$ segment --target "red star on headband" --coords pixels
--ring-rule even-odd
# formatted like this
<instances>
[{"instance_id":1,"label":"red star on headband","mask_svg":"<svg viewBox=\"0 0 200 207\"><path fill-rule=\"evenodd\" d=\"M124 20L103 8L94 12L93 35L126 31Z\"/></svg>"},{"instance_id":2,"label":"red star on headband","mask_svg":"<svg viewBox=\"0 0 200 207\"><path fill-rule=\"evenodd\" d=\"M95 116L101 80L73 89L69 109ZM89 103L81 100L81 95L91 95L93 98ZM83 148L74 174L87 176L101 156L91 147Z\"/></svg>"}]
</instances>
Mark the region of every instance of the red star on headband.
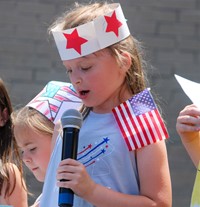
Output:
<instances>
[{"instance_id":1,"label":"red star on headband","mask_svg":"<svg viewBox=\"0 0 200 207\"><path fill-rule=\"evenodd\" d=\"M119 28L122 24L116 17L116 12L114 11L111 17L107 16L104 16L107 23L106 33L107 32L114 32L117 37L118 37L118 34Z\"/></svg>"},{"instance_id":2,"label":"red star on headband","mask_svg":"<svg viewBox=\"0 0 200 207\"><path fill-rule=\"evenodd\" d=\"M63 33L63 34L67 40L67 42L66 49L70 49L72 48L76 50L80 55L81 53L81 45L87 42L89 40L87 40L83 38L78 35L77 29L73 29L75 30L70 34L67 34Z\"/></svg>"}]
</instances>

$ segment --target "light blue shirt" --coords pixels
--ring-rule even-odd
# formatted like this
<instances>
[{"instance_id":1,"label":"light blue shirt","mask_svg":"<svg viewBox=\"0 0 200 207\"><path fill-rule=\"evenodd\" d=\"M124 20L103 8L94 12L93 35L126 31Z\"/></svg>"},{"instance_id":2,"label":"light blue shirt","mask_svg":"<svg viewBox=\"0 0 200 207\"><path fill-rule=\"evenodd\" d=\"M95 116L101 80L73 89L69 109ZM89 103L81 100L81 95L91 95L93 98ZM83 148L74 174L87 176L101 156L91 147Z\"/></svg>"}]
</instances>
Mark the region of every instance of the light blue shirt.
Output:
<instances>
[{"instance_id":1,"label":"light blue shirt","mask_svg":"<svg viewBox=\"0 0 200 207\"><path fill-rule=\"evenodd\" d=\"M130 152L123 138L112 113L106 114L96 114L91 112L84 121L79 134L79 142L77 159L84 164L89 174L94 181L106 187L125 194L139 195L139 181L136 163L136 160L134 152ZM57 184L56 175L57 168L61 160L62 144L62 138L58 137L52 154L45 179L41 200L40 207L58 207L58 200L59 188L55 185ZM93 205L74 195L74 207L93 207Z\"/></svg>"}]
</instances>

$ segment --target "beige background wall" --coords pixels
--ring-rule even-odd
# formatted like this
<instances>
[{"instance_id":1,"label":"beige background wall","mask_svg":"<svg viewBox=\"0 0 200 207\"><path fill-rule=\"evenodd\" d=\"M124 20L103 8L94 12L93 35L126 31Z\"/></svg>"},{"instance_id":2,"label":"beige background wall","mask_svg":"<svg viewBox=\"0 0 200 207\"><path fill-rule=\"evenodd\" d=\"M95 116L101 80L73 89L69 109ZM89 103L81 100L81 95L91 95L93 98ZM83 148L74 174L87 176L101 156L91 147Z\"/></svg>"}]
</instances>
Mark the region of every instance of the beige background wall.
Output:
<instances>
[{"instance_id":1,"label":"beige background wall","mask_svg":"<svg viewBox=\"0 0 200 207\"><path fill-rule=\"evenodd\" d=\"M176 117L181 109L190 102L177 83L174 78L174 73L200 83L200 0L120 0L132 34L139 40L143 42L147 52L147 60L154 67L149 67L151 86L152 90L158 95L160 105L170 133L170 139L167 144L173 188L173 207L188 207L194 179L195 175L195 169L184 149L175 130ZM49 80L59 80L63 81L67 80L64 67L61 62L57 51L47 33L47 29L50 23L74 1L66 0L0 0L0 76L6 81L14 107L25 104L39 92ZM40 194L41 186L28 172L27 177L27 181L30 188L35 195ZM30 197L30 204L35 199Z\"/></svg>"}]
</instances>

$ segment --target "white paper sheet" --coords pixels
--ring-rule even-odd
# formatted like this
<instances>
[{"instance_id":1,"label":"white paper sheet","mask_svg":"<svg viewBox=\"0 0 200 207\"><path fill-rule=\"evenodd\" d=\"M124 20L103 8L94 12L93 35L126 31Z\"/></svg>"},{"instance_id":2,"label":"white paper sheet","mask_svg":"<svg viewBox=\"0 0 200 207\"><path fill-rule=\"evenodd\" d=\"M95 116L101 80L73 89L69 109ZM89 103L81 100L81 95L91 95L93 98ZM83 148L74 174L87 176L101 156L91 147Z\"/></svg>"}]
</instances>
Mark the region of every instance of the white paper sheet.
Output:
<instances>
[{"instance_id":1,"label":"white paper sheet","mask_svg":"<svg viewBox=\"0 0 200 207\"><path fill-rule=\"evenodd\" d=\"M175 74L176 75L174 75L176 79L182 88L185 93L196 106L200 108L200 84L189 80L180 76Z\"/></svg>"}]
</instances>

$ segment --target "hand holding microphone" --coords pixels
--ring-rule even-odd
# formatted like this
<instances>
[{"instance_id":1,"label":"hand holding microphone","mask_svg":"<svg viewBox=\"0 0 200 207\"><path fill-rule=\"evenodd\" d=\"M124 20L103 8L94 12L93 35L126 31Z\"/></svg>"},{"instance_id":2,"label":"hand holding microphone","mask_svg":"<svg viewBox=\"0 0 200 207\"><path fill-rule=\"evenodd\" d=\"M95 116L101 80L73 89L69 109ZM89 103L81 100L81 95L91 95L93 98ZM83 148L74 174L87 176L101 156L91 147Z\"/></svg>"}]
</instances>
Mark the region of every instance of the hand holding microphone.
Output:
<instances>
[{"instance_id":1,"label":"hand holding microphone","mask_svg":"<svg viewBox=\"0 0 200 207\"><path fill-rule=\"evenodd\" d=\"M63 131L63 140L62 151L61 160L63 160L69 158L76 159L77 155L78 141L79 131L81 127L82 123L82 116L80 112L74 109L71 109L64 112L61 118L61 120ZM73 205L73 200L74 194L72 190L67 188L60 188L59 191L59 196L58 205L61 207L72 207Z\"/></svg>"}]
</instances>

